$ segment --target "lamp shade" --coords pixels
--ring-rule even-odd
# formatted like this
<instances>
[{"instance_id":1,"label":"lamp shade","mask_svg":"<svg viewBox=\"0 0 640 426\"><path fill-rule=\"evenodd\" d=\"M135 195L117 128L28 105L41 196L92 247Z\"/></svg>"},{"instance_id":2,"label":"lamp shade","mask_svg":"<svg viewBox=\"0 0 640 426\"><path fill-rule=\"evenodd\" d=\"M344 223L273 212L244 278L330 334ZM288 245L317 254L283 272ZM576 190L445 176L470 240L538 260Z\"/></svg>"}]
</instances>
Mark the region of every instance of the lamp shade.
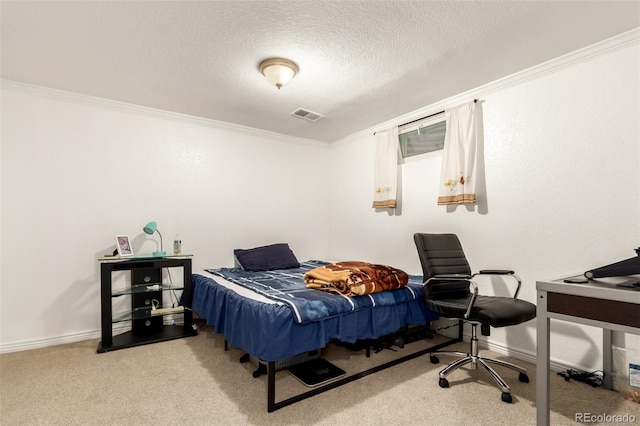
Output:
<instances>
[{"instance_id":1,"label":"lamp shade","mask_svg":"<svg viewBox=\"0 0 640 426\"><path fill-rule=\"evenodd\" d=\"M144 226L143 231L148 234L151 235L155 232L157 228L157 223L154 221L152 221L150 222Z\"/></svg>"},{"instance_id":2,"label":"lamp shade","mask_svg":"<svg viewBox=\"0 0 640 426\"><path fill-rule=\"evenodd\" d=\"M274 85L279 89L290 81L298 72L298 66L291 61L279 58L271 58L273 59L268 59L259 64L259 68L262 73L270 84Z\"/></svg>"},{"instance_id":3,"label":"lamp shade","mask_svg":"<svg viewBox=\"0 0 640 426\"><path fill-rule=\"evenodd\" d=\"M151 254L156 257L163 257L167 254L166 253L163 249L163 240L162 235L158 229L157 228L157 223L154 221L152 221L148 223L143 227L143 231L147 234L151 235L155 233L157 233L160 237L160 251L156 251Z\"/></svg>"}]
</instances>

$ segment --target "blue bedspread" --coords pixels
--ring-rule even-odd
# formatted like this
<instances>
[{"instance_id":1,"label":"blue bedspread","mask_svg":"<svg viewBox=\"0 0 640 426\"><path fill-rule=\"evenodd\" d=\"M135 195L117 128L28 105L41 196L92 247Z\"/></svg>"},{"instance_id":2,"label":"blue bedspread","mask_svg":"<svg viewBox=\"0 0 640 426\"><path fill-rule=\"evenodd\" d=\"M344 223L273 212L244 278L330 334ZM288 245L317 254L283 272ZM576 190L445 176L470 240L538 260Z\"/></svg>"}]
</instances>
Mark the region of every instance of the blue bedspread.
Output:
<instances>
[{"instance_id":1,"label":"blue bedspread","mask_svg":"<svg viewBox=\"0 0 640 426\"><path fill-rule=\"evenodd\" d=\"M343 314L303 323L296 322L294 311L289 303L266 303L243 296L236 291L220 284L215 281L216 275L209 272L193 273L193 310L210 325L214 326L216 332L224 335L227 342L233 347L239 348L265 361L278 361L305 352L322 348L332 341L348 342L352 343L359 339L374 339L397 332L401 327L413 325L424 325L429 320L438 318L434 314L426 310L421 295L421 277L410 276L409 288L419 297L392 305L363 308L349 311ZM341 299L337 294L321 295L325 292L317 290L308 290L316 292L322 297L330 296L334 299ZM302 282L302 273L298 272L298 282ZM325 262L313 262L314 267ZM219 273L230 275L226 269ZM297 295L297 292L287 291L286 293ZM249 271L248 276L257 274Z\"/></svg>"},{"instance_id":2,"label":"blue bedspread","mask_svg":"<svg viewBox=\"0 0 640 426\"><path fill-rule=\"evenodd\" d=\"M307 289L302 278L304 273L317 267L327 264L327 262L313 261L302 262L300 268L257 272L250 272L234 268L206 269L211 273L234 283L250 289L272 300L284 303L292 309L295 321L301 324L327 319L347 313L379 306L390 306L421 298L422 277L416 276L409 276L409 284L403 288L355 297L349 297L312 289Z\"/></svg>"}]
</instances>

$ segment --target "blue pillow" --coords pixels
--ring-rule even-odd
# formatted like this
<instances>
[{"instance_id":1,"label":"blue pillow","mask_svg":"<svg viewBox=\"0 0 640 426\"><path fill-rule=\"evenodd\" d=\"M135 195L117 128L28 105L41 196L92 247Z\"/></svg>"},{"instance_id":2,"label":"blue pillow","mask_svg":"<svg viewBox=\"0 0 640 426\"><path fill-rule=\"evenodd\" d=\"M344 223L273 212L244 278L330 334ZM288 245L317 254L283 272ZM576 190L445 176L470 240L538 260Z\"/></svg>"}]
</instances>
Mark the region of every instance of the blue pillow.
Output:
<instances>
[{"instance_id":1,"label":"blue pillow","mask_svg":"<svg viewBox=\"0 0 640 426\"><path fill-rule=\"evenodd\" d=\"M279 269L287 269L301 267L294 254L287 243L278 243L276 244L248 249L234 249L234 255L242 269L249 271L265 271Z\"/></svg>"}]
</instances>

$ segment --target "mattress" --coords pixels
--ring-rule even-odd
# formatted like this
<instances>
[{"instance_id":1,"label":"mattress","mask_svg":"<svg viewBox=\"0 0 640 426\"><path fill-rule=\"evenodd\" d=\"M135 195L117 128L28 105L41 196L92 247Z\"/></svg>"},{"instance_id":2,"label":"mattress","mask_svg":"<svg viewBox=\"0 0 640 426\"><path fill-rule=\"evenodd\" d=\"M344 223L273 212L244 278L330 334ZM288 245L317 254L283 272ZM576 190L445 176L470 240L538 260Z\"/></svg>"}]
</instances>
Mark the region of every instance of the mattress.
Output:
<instances>
[{"instance_id":1,"label":"mattress","mask_svg":"<svg viewBox=\"0 0 640 426\"><path fill-rule=\"evenodd\" d=\"M355 309L306 322L300 322L290 304L266 296L206 270L193 272L193 298L192 309L228 341L231 346L239 348L263 361L279 361L306 352L323 348L331 341L353 343L357 340L378 338L396 332L405 326L425 324L438 316L427 311L421 298L422 280L420 276L409 276L409 283L406 289L413 297L396 297L397 301L391 304L353 303ZM358 296L351 299L364 298L369 296ZM300 285L304 286L300 272Z\"/></svg>"}]
</instances>

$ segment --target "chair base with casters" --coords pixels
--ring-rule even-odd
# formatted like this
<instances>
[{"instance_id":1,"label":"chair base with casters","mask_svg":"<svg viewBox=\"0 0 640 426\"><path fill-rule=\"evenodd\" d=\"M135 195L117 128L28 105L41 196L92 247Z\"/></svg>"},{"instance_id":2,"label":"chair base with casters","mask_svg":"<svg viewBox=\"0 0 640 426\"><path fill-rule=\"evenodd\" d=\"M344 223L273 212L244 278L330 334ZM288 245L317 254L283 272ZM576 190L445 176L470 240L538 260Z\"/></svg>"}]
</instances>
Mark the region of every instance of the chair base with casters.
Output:
<instances>
[{"instance_id":1,"label":"chair base with casters","mask_svg":"<svg viewBox=\"0 0 640 426\"><path fill-rule=\"evenodd\" d=\"M430 354L430 362L434 364L439 364L439 359L435 354L444 355L457 356L461 358L450 364L439 372L439 386L442 388L449 388L449 383L446 377L455 370L471 362L474 369L479 365L483 367L493 379L502 391L501 397L503 402L512 403L512 398L509 386L501 377L488 363L491 363L512 369L519 372L519 382L529 383L529 378L526 373L526 369L514 364L496 359L483 357L478 355L477 323L471 323L472 327L472 335L470 343L470 352L466 353L455 351L437 351Z\"/></svg>"},{"instance_id":2,"label":"chair base with casters","mask_svg":"<svg viewBox=\"0 0 640 426\"><path fill-rule=\"evenodd\" d=\"M431 353L431 363L439 363L438 354L462 357L439 372L439 386L443 388L449 387L447 376L458 368L470 363L474 369L479 365L490 375L502 391L502 401L512 403L512 398L509 386L489 364L497 365L513 369L519 373L519 381L528 383L529 379L524 368L507 362L478 356L477 326L481 325L482 335L490 335L490 327L505 327L519 325L536 317L536 305L517 298L521 285L521 279L512 270L492 269L481 270L473 275L458 237L454 234L415 234L414 238L423 271L424 283L422 293L426 308L443 318L454 319L471 324L472 332L469 353L446 351ZM479 294L479 283L474 282L476 276L492 277L517 285L512 296L491 296Z\"/></svg>"}]
</instances>

